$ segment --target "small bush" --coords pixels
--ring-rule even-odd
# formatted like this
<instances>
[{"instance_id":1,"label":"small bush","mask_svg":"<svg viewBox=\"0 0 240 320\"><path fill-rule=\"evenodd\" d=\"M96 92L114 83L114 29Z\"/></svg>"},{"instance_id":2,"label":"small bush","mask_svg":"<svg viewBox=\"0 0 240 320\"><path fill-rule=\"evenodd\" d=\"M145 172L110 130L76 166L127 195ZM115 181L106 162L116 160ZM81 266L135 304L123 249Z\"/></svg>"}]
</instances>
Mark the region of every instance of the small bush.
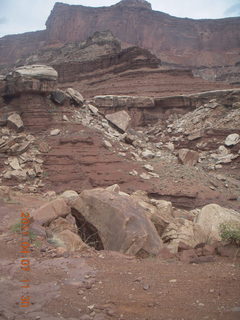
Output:
<instances>
[{"instance_id":1,"label":"small bush","mask_svg":"<svg viewBox=\"0 0 240 320\"><path fill-rule=\"evenodd\" d=\"M222 223L220 226L220 235L222 239L222 240L227 241L238 246L240 246L240 223L233 221L228 221L230 222Z\"/></svg>"}]
</instances>

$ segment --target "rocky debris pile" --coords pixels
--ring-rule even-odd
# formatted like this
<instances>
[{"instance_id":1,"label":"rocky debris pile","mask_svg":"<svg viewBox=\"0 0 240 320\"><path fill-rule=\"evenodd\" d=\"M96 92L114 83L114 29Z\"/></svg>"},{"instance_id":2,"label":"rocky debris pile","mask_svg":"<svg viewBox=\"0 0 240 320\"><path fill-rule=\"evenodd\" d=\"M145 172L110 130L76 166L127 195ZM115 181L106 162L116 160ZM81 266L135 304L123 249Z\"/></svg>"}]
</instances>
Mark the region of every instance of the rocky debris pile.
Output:
<instances>
[{"instance_id":1,"label":"rocky debris pile","mask_svg":"<svg viewBox=\"0 0 240 320\"><path fill-rule=\"evenodd\" d=\"M233 92L232 97L213 99L203 105L199 105L196 109L183 115L176 114L172 113L166 122L160 121L155 125L150 128L147 132L150 141L159 141L157 144L172 145L172 150L174 154L178 155L180 162L184 164L198 165L208 169L217 169L223 167L220 165L230 163L239 157L239 134L240 110L236 105L239 94L237 90L235 93Z\"/></svg>"},{"instance_id":2,"label":"rocky debris pile","mask_svg":"<svg viewBox=\"0 0 240 320\"><path fill-rule=\"evenodd\" d=\"M162 179L168 179L166 171L166 177L159 173L159 163L168 163L174 168L173 172L175 184L181 182L189 176L195 175L197 183L202 179L207 180L210 189L215 190L219 190L219 192L226 192L226 188L232 187L237 188L233 184L227 181L223 183L216 178L208 177L205 173L198 170L199 166L204 168L205 164L202 159L202 151L197 151L186 148L177 149L178 145L174 142L165 140L167 142L156 142L156 137L155 130L161 131L160 127L154 126L145 134L145 128L141 128L142 130L127 129L125 133L107 120L103 113L104 108L96 108L87 101L82 108L75 111L75 115L70 121L80 122L84 125L101 131L104 136L103 141L106 148L115 152L120 156L131 161L136 161L142 166L142 170L136 169L129 171L129 175L136 176L143 180L150 181L157 179L161 176ZM197 170L193 172L188 171L188 176L181 168L177 166L179 155L181 158L181 163L191 165L197 166ZM213 161L212 157L207 164L207 168L209 168L209 162L212 166ZM175 172L182 172L181 176L177 177ZM124 111L128 113L126 117L126 124L129 117L129 111ZM238 154L234 154L235 159L238 158ZM118 111L112 114L118 115ZM194 200L196 196L191 194ZM231 198L237 197L232 194ZM174 191L178 194L180 192Z\"/></svg>"},{"instance_id":3,"label":"rocky debris pile","mask_svg":"<svg viewBox=\"0 0 240 320\"><path fill-rule=\"evenodd\" d=\"M230 107L218 102L214 99L205 104L198 107L194 110L181 117L175 121L172 122L170 128L168 124L168 128L172 129L172 132L168 133L176 133L180 134L183 133L187 136L189 141L197 140L199 138L193 136L197 134L202 134L208 130L225 130L235 128L237 128L240 120L240 113L239 108L235 108L234 106Z\"/></svg>"},{"instance_id":4,"label":"rocky debris pile","mask_svg":"<svg viewBox=\"0 0 240 320\"><path fill-rule=\"evenodd\" d=\"M218 254L223 255L229 254L228 243L221 242L220 231L220 224L232 221L240 224L240 213L213 204L208 205L202 208L186 212L182 211L182 218L178 209L174 208L171 202L149 198L145 192L137 191L130 195L120 191L118 184L105 188L99 188L82 191L80 195L73 191L69 190L32 212L32 226L39 235L43 235L45 230L45 235L57 246L62 248L59 252L84 250L90 247L100 250L109 250L121 252L125 254L147 257L151 255L158 256L170 256L179 258L182 262L198 263L214 261L214 255Z\"/></svg>"},{"instance_id":5,"label":"rocky debris pile","mask_svg":"<svg viewBox=\"0 0 240 320\"><path fill-rule=\"evenodd\" d=\"M53 91L56 87L58 75L57 71L52 68L52 67L44 65L31 65L29 66L24 66L16 68L12 72L8 73L5 79L6 84L5 85L6 88L5 95L9 96L13 96L18 94L31 92L44 93L48 93Z\"/></svg>"},{"instance_id":6,"label":"rocky debris pile","mask_svg":"<svg viewBox=\"0 0 240 320\"><path fill-rule=\"evenodd\" d=\"M35 192L40 187L44 185L41 180L43 172L42 165L43 161L40 157L41 152L35 146L36 139L33 135L22 132L18 133L19 130L24 128L21 118L18 114L11 114L8 118L7 125L12 124L9 126L15 129L6 128L2 128L0 132L1 136L0 141L0 154L2 161L0 165L2 169L0 176L0 181L10 185L14 184L15 188L31 192Z\"/></svg>"},{"instance_id":7,"label":"rocky debris pile","mask_svg":"<svg viewBox=\"0 0 240 320\"><path fill-rule=\"evenodd\" d=\"M0 178L1 183L12 186L16 189L31 192L35 192L44 185L42 181L43 175L43 168L42 170L43 161L41 157L41 153L38 149L35 136L27 132L25 129L24 123L21 116L23 110L13 111L14 109L10 104L0 109L2 121L0 126L4 127L0 131L0 155L1 159L0 166L1 169ZM30 81L52 81L56 82L57 73L51 68L45 68L45 66L37 66L30 68L21 68L12 72L12 80L15 79L18 84L27 79ZM25 94L29 91L23 84L21 94ZM39 94L39 88L33 87L37 90L36 93ZM10 94L15 95L15 91Z\"/></svg>"},{"instance_id":8,"label":"rocky debris pile","mask_svg":"<svg viewBox=\"0 0 240 320\"><path fill-rule=\"evenodd\" d=\"M27 136L23 134L11 134L11 131L7 128L3 128L1 131L2 135L0 139L0 152L5 154L12 155L20 155L28 150L32 140L34 137L30 135Z\"/></svg>"},{"instance_id":9,"label":"rocky debris pile","mask_svg":"<svg viewBox=\"0 0 240 320\"><path fill-rule=\"evenodd\" d=\"M157 161L158 160L162 160L175 163L177 162L177 156L171 152L171 146L161 144L157 145L154 143L150 142L148 136L146 136L144 130L135 130L130 128L131 124L131 118L128 112L124 110L105 114L96 107L91 104L90 101L86 101L82 108L75 110L74 115L70 120L74 122L79 122L88 127L101 131L104 137L103 140L105 147L112 150L114 144L114 150L122 157L129 155L131 160L142 163L143 172L138 172L135 170L129 172L130 175L139 176L144 180L148 180L152 178L159 178L159 175L155 172L154 167L149 164L149 160ZM139 97L139 101L141 101L141 97ZM159 148L162 148L161 152Z\"/></svg>"},{"instance_id":10,"label":"rocky debris pile","mask_svg":"<svg viewBox=\"0 0 240 320\"><path fill-rule=\"evenodd\" d=\"M193 73L195 77L201 77L206 80L213 81L223 81L226 83L232 84L233 85L238 86L240 82L240 62L236 62L235 65L227 65L229 66L223 65L225 66L208 67L193 69Z\"/></svg>"},{"instance_id":11,"label":"rocky debris pile","mask_svg":"<svg viewBox=\"0 0 240 320\"><path fill-rule=\"evenodd\" d=\"M58 159L60 153L64 154L64 164L67 160L66 148L75 154L81 151L74 149L77 143L85 143L83 137L75 139L71 134L67 137L71 125L83 125L91 135L94 131L98 137L98 148L104 148L104 154L111 154L111 161L124 164L124 174L119 170L115 179L107 178L102 183L97 175L92 179L79 182L75 179L74 185L69 184L69 188L82 188L98 186L104 186L109 183L117 183L121 178L125 185L131 180L131 191L134 191L133 181L142 185L144 189L149 188L159 196L171 200L176 204L175 200L185 204L189 208L193 208L196 200L201 205L209 203L208 196L208 189L203 184L207 183L210 190L216 190L216 194L212 193L211 198L222 197L220 186L225 189L233 184L226 181L222 187L222 182L208 176L198 169L213 163L217 166L222 165L217 161L231 161L238 160L238 134L236 130L233 136L228 137L230 132L222 138L222 143L231 143L231 146L220 145L219 151L209 153L213 156L205 161L205 150L200 150L198 144L195 145L195 140L189 140L189 135L175 133L174 124L181 120L188 119L186 114L181 116L177 113L169 113L169 120L167 120L167 129L163 120L158 124L148 128L144 127L132 129L134 120L140 115L135 116L135 110L141 113L143 109L156 110L156 100L148 97L120 96L98 96L91 100L85 100L79 92L71 87L63 90L54 90L47 96L36 93L26 94L29 99L35 99L41 97L42 100L37 101L37 108L33 110L26 110L25 105L21 106L21 112L12 111L18 108L18 97L14 97L11 104L3 107L2 125L7 123L10 127L20 131L25 127L26 133L29 128L33 132L33 128L41 124L41 139L51 139L49 144L45 141L36 141L35 145L39 152L43 153L41 160L47 160L47 165L43 164L46 170L50 162L52 170L38 174L37 181L34 185L43 185L46 181L46 186L54 183L53 172L58 174L54 159ZM190 184L187 180L193 174L198 181L195 189L189 187L186 192L180 188L180 183ZM194 170L185 172L178 163L181 158L181 163L195 166ZM236 186L233 193L230 188L223 199L238 199L235 194ZM9 146L12 142L10 141L2 145L7 154L12 155L9 150ZM234 100L234 106L227 104L224 108L231 113L237 101ZM39 113L48 119L48 125L39 120ZM96 154L94 139L90 139L92 144L90 153ZM86 158L84 154L84 167L88 166L85 177L89 177L89 163L85 166ZM196 110L187 113L189 117L193 122L192 112L195 114ZM22 93L21 97L25 103L25 93ZM229 97L229 91L226 97L227 101L232 101ZM90 163L97 163L90 156ZM71 174L75 175L75 169L71 169ZM201 193L197 188L201 183ZM205 182L199 183L203 176ZM21 123L20 114L25 123ZM171 179L172 185L166 183ZM161 177L161 185L157 182ZM6 184L11 184L10 178ZM29 183L27 174L26 184ZM29 165L28 169L35 169ZM4 174L8 168L4 167ZM50 180L46 175L52 176ZM3 162L2 167L7 166ZM217 110L217 107L210 110ZM230 126L228 121L226 125ZM24 186L28 190L28 186Z\"/></svg>"}]
</instances>

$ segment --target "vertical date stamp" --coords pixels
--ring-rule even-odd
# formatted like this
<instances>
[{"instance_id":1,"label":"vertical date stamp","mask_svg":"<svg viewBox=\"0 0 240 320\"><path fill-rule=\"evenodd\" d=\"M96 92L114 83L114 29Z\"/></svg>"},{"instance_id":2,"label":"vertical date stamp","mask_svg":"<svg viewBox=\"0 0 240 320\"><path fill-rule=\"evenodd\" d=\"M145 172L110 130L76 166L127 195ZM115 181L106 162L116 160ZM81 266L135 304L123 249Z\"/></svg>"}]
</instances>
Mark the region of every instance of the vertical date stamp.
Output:
<instances>
[{"instance_id":1,"label":"vertical date stamp","mask_svg":"<svg viewBox=\"0 0 240 320\"><path fill-rule=\"evenodd\" d=\"M21 232L20 253L20 267L22 271L22 280L20 280L21 284L21 288L22 290L20 300L20 307L22 308L26 308L30 306L30 297L29 292L30 284L29 273L31 269L30 254L30 229L29 231L30 223L30 214L28 213L21 212Z\"/></svg>"}]
</instances>

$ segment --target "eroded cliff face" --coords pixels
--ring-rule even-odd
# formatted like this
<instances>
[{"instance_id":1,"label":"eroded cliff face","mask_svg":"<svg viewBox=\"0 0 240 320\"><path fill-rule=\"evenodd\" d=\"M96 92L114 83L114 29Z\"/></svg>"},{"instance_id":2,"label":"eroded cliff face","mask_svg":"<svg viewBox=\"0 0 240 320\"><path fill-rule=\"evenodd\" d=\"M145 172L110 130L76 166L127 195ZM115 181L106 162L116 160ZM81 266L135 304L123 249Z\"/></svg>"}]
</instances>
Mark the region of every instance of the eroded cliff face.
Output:
<instances>
[{"instance_id":1,"label":"eroded cliff face","mask_svg":"<svg viewBox=\"0 0 240 320\"><path fill-rule=\"evenodd\" d=\"M42 48L45 44L46 34L45 29L44 31L30 32L22 34L15 35L11 35L0 38L0 67L4 67L6 65L10 63L15 63L17 59L22 57L27 56L37 48Z\"/></svg>"},{"instance_id":2,"label":"eroded cliff face","mask_svg":"<svg viewBox=\"0 0 240 320\"><path fill-rule=\"evenodd\" d=\"M141 68L156 69L160 66L161 62L155 55L151 54L148 50L137 47L129 47L122 50L120 41L114 37L110 31L105 31L101 32L96 32L85 41L81 42L69 43L57 48L44 48L36 51L31 55L26 58L19 59L12 67L18 67L23 65L42 64L52 65L58 72L59 78L59 82L63 83L70 82L79 81L87 79L93 79L97 81L98 77L103 75L118 74L127 71L135 70L139 71ZM9 71L11 68L9 65Z\"/></svg>"},{"instance_id":3,"label":"eroded cliff face","mask_svg":"<svg viewBox=\"0 0 240 320\"><path fill-rule=\"evenodd\" d=\"M48 41L54 41L57 39L64 42L71 41L82 40L95 31L108 29L123 42L132 44L149 49L155 54L161 57L163 61L173 62L178 64L189 65L216 65L227 64L233 62L237 59L240 37L240 18L235 18L215 20L201 20L181 19L170 16L161 12L154 11L149 8L142 6L131 6L127 5L122 1L121 3L107 8L88 8L80 6L71 6L58 3L55 6L47 22L47 37Z\"/></svg>"},{"instance_id":4,"label":"eroded cliff face","mask_svg":"<svg viewBox=\"0 0 240 320\"><path fill-rule=\"evenodd\" d=\"M81 42L71 43L55 48L43 48L34 52L26 58L19 59L12 67L19 67L23 65L45 64L54 68L58 73L58 78L59 84L63 89L72 86L76 88L86 96L90 98L96 95L109 94L115 94L157 96L163 96L196 93L200 91L222 89L231 87L225 83L204 81L198 77L194 78L191 70L184 68L178 69L161 65L161 60L159 59L149 51L135 46L122 49L119 41L108 31L95 33L85 41ZM6 70L11 70L11 66L7 66ZM0 82L0 93L1 91L1 80Z\"/></svg>"},{"instance_id":5,"label":"eroded cliff face","mask_svg":"<svg viewBox=\"0 0 240 320\"><path fill-rule=\"evenodd\" d=\"M153 53L160 57L162 61L188 66L207 66L232 65L239 61L240 25L240 18L233 18L214 20L201 20L183 19L177 18L161 12L153 11L150 4L146 1L142 0L124 0L117 4L109 7L94 8L77 5L69 5L61 3L56 3L46 23L46 30L41 32L27 33L22 35L8 36L0 39L0 65L15 62L19 57L27 56L37 49L48 47L58 47L63 43L67 43L84 40L96 31L111 30L114 35L120 40L127 45L136 45L148 49Z\"/></svg>"}]
</instances>

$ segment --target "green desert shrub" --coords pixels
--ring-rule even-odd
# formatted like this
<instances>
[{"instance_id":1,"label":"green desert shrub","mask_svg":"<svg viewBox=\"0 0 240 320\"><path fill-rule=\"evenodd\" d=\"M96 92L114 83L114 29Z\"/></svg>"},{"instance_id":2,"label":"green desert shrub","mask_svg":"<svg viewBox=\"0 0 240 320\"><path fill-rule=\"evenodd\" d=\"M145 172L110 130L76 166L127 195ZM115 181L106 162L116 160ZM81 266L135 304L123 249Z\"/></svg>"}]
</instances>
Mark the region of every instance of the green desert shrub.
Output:
<instances>
[{"instance_id":1,"label":"green desert shrub","mask_svg":"<svg viewBox=\"0 0 240 320\"><path fill-rule=\"evenodd\" d=\"M227 241L231 243L235 244L238 246L240 246L240 223L235 221L231 221L223 223L220 226L220 235L223 241Z\"/></svg>"}]
</instances>

